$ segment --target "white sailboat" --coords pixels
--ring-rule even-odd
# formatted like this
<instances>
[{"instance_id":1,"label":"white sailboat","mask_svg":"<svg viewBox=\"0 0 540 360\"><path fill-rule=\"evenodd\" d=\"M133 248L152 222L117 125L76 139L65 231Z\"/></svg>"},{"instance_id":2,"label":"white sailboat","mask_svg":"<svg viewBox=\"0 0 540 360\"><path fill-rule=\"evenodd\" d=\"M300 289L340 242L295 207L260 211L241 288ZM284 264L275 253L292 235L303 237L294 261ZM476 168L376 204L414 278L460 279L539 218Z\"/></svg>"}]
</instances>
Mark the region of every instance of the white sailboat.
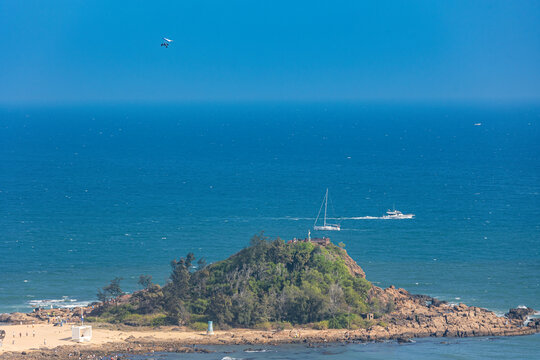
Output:
<instances>
[{"instance_id":1,"label":"white sailboat","mask_svg":"<svg viewBox=\"0 0 540 360\"><path fill-rule=\"evenodd\" d=\"M328 189L326 189L326 191L324 199L314 224L314 230L338 231L340 231L340 225L338 224L329 224L326 222L327 218L327 214L328 194ZM317 223L321 213L323 205L324 205L324 212L323 225L318 227Z\"/></svg>"}]
</instances>

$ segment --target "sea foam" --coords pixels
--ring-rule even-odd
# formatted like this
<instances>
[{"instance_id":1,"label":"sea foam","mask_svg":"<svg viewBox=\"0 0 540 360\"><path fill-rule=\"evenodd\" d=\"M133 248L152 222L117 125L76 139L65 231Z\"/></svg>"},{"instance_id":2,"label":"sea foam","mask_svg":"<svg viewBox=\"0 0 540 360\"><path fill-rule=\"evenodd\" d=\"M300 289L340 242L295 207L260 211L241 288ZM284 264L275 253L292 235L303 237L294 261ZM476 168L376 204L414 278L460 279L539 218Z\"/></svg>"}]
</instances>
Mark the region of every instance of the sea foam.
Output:
<instances>
[{"instance_id":1,"label":"sea foam","mask_svg":"<svg viewBox=\"0 0 540 360\"><path fill-rule=\"evenodd\" d=\"M28 301L27 304L34 308L40 307L45 308L72 308L88 306L92 302L88 301L80 301L76 299L72 299L67 296L64 296L60 299L41 299Z\"/></svg>"}]
</instances>

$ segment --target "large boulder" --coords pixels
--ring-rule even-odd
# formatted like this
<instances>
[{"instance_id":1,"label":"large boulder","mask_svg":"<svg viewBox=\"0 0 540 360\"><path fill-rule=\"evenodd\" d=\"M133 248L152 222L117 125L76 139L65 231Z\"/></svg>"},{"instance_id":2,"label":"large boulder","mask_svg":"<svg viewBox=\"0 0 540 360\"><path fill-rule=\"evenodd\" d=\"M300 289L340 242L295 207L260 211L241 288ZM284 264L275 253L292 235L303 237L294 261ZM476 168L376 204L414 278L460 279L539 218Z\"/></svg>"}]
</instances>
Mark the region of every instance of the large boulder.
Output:
<instances>
[{"instance_id":1,"label":"large boulder","mask_svg":"<svg viewBox=\"0 0 540 360\"><path fill-rule=\"evenodd\" d=\"M30 316L24 313L19 313L15 312L17 313L7 314L2 314L0 318L0 322L3 322L15 324L19 323L26 324L33 323L34 319Z\"/></svg>"},{"instance_id":2,"label":"large boulder","mask_svg":"<svg viewBox=\"0 0 540 360\"><path fill-rule=\"evenodd\" d=\"M515 320L526 321L527 317L535 313L535 310L531 308L527 307L517 307L519 308L510 309L508 313L504 314L508 319Z\"/></svg>"}]
</instances>

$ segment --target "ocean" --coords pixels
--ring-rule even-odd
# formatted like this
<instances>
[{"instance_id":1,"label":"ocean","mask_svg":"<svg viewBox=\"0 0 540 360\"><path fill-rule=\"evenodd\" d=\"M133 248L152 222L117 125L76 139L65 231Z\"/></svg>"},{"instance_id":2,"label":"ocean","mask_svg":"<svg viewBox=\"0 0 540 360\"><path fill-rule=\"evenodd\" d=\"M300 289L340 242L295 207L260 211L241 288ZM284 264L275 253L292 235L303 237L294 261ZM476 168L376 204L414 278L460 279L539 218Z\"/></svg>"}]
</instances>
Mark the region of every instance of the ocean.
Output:
<instances>
[{"instance_id":1,"label":"ocean","mask_svg":"<svg viewBox=\"0 0 540 360\"><path fill-rule=\"evenodd\" d=\"M0 312L28 311L37 305L76 306L96 300L96 291L117 276L123 278L122 287L129 292L136 290L139 274L150 274L157 283L165 283L170 271L170 261L191 252L214 263L245 247L253 235L262 232L270 238L306 237L316 218L327 187L330 195L329 216L341 224L342 232L318 232L311 235L328 235L334 243L342 242L373 283L383 287L391 285L452 302L484 307L501 314L521 304L540 310L540 105L440 104L265 103L255 104L120 105L0 107ZM339 359L356 358L359 352L368 358L422 358L419 354L452 353L454 358L480 358L485 351L495 358L511 359L517 348L539 350L539 336L520 338L418 340L416 344L403 346L388 343L330 348ZM322 350L281 346L278 352L255 353L241 358L293 358L297 352L316 357ZM394 207L404 213L415 213L415 219L375 219Z\"/></svg>"}]
</instances>

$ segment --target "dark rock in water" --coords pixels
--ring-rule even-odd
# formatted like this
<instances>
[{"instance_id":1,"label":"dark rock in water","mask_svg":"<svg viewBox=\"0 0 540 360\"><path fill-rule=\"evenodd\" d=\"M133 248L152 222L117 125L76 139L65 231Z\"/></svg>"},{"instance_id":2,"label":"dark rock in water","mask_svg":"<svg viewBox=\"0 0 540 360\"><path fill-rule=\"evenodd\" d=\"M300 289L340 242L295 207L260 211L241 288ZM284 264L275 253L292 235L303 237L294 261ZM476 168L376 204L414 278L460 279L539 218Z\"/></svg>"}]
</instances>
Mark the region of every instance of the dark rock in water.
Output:
<instances>
[{"instance_id":1,"label":"dark rock in water","mask_svg":"<svg viewBox=\"0 0 540 360\"><path fill-rule=\"evenodd\" d=\"M421 294L411 294L410 297L414 300L418 300L418 302L424 304L422 305L426 305L426 303L431 301L432 298L430 296Z\"/></svg>"},{"instance_id":2,"label":"dark rock in water","mask_svg":"<svg viewBox=\"0 0 540 360\"><path fill-rule=\"evenodd\" d=\"M440 300L427 295L418 294L414 294L410 297L415 300L416 300L421 304L425 306L441 306L439 305L447 304L447 301Z\"/></svg>"},{"instance_id":3,"label":"dark rock in water","mask_svg":"<svg viewBox=\"0 0 540 360\"><path fill-rule=\"evenodd\" d=\"M518 308L510 309L508 313L505 314L506 317L512 320L517 319L515 320L525 321L529 315L535 314L535 310L531 308L527 307L522 307L524 308Z\"/></svg>"},{"instance_id":4,"label":"dark rock in water","mask_svg":"<svg viewBox=\"0 0 540 360\"><path fill-rule=\"evenodd\" d=\"M414 341L409 338L404 337L400 337L396 339L399 344L408 343L414 343L412 342Z\"/></svg>"},{"instance_id":5,"label":"dark rock in water","mask_svg":"<svg viewBox=\"0 0 540 360\"><path fill-rule=\"evenodd\" d=\"M531 320L527 325L528 327L536 329L540 329L540 318L536 318L538 319L531 319Z\"/></svg>"},{"instance_id":6,"label":"dark rock in water","mask_svg":"<svg viewBox=\"0 0 540 360\"><path fill-rule=\"evenodd\" d=\"M432 298L431 300L431 304L434 306L441 306L439 305L447 304L447 301L436 299L438 298Z\"/></svg>"}]
</instances>

